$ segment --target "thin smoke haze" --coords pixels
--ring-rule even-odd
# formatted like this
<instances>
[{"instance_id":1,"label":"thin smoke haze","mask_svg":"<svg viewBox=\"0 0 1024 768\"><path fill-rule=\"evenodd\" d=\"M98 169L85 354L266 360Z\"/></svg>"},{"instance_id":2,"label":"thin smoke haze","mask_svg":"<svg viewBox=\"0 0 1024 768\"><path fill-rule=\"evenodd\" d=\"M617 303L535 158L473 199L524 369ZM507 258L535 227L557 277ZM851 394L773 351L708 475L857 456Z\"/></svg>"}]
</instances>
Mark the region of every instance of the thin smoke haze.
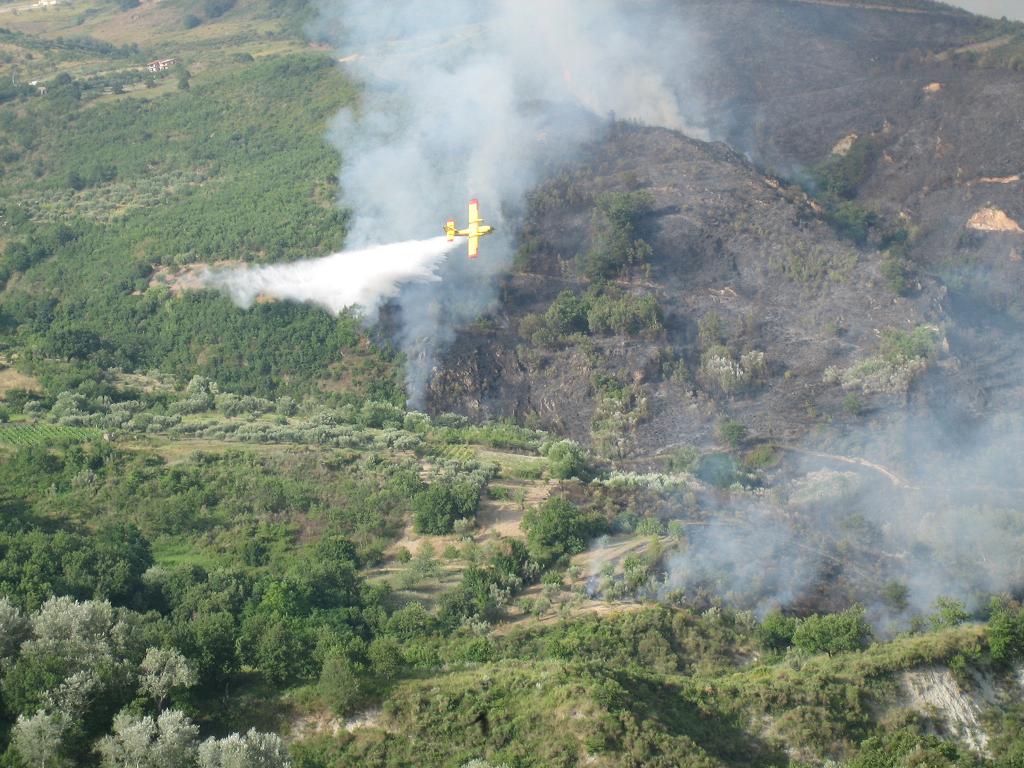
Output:
<instances>
[{"instance_id":1,"label":"thin smoke haze","mask_svg":"<svg viewBox=\"0 0 1024 768\"><path fill-rule=\"evenodd\" d=\"M381 303L396 296L404 285L437 281L439 267L455 245L442 236L428 240L403 242L338 253L322 258L281 265L251 267L247 266L209 270L199 276L204 285L222 290L241 307L248 309L260 296L316 304L336 315L346 308L356 306L369 316L374 316Z\"/></svg>"}]
</instances>

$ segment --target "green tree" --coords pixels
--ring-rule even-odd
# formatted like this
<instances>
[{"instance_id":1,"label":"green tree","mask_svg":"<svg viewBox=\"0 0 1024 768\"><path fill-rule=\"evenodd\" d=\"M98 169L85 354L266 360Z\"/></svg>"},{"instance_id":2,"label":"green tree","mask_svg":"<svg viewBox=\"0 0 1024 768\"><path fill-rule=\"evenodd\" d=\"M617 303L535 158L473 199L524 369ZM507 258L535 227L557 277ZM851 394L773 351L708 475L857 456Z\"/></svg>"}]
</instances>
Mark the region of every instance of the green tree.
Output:
<instances>
[{"instance_id":1,"label":"green tree","mask_svg":"<svg viewBox=\"0 0 1024 768\"><path fill-rule=\"evenodd\" d=\"M183 644L197 664L198 677L201 684L208 687L215 686L238 670L238 658L236 652L236 645L238 638L238 625L234 615L230 611L214 610L212 606L204 606L189 617L185 627Z\"/></svg>"},{"instance_id":2,"label":"green tree","mask_svg":"<svg viewBox=\"0 0 1024 768\"><path fill-rule=\"evenodd\" d=\"M436 557L436 551L432 542L428 540L421 543L415 556L411 557L407 567L399 577L399 586L403 589L412 589L426 580L435 578L441 573L441 566Z\"/></svg>"},{"instance_id":3,"label":"green tree","mask_svg":"<svg viewBox=\"0 0 1024 768\"><path fill-rule=\"evenodd\" d=\"M869 738L861 743L856 753L846 765L850 768L903 768L903 766L918 766L922 768L958 768L977 765L976 760L951 741L946 741L934 736L920 735L912 726L886 734Z\"/></svg>"},{"instance_id":4,"label":"green tree","mask_svg":"<svg viewBox=\"0 0 1024 768\"><path fill-rule=\"evenodd\" d=\"M562 291L548 309L544 316L545 324L550 332L558 337L578 333L585 333L590 332L587 319L588 305L584 299L570 291Z\"/></svg>"},{"instance_id":5,"label":"green tree","mask_svg":"<svg viewBox=\"0 0 1024 768\"><path fill-rule=\"evenodd\" d=\"M175 710L167 710L155 718L149 717L136 718L125 712L118 714L114 720L112 734L103 738L97 746L103 768L178 768L194 764L196 756L198 729L183 713Z\"/></svg>"},{"instance_id":6,"label":"green tree","mask_svg":"<svg viewBox=\"0 0 1024 768\"><path fill-rule=\"evenodd\" d=\"M691 473L695 471L699 463L701 456L700 450L691 445L683 445L673 450L666 460L666 470L670 472L687 472Z\"/></svg>"},{"instance_id":7,"label":"green tree","mask_svg":"<svg viewBox=\"0 0 1024 768\"><path fill-rule=\"evenodd\" d=\"M325 661L320 674L319 683L321 694L337 714L344 716L351 712L362 696L363 688L359 673L352 662L344 653L336 652L329 655Z\"/></svg>"},{"instance_id":8,"label":"green tree","mask_svg":"<svg viewBox=\"0 0 1024 768\"><path fill-rule=\"evenodd\" d=\"M480 487L472 482L465 480L456 481L449 478L438 478L424 491L418 494L413 500L414 520L414 527L417 533L433 535L445 535L451 533L455 519L475 517L480 498Z\"/></svg>"},{"instance_id":9,"label":"green tree","mask_svg":"<svg viewBox=\"0 0 1024 768\"><path fill-rule=\"evenodd\" d=\"M56 768L68 764L63 755L63 741L68 727L61 716L48 714L41 710L30 717L19 716L11 734L11 745L25 765L35 768Z\"/></svg>"},{"instance_id":10,"label":"green tree","mask_svg":"<svg viewBox=\"0 0 1024 768\"><path fill-rule=\"evenodd\" d=\"M552 476L558 479L565 479L573 477L583 478L587 475L588 465L586 450L578 443L571 440L563 440L553 443L548 450L547 457L549 461L549 470Z\"/></svg>"},{"instance_id":11,"label":"green tree","mask_svg":"<svg viewBox=\"0 0 1024 768\"><path fill-rule=\"evenodd\" d=\"M793 644L802 650L812 653L827 653L832 656L837 653L857 651L865 647L871 639L872 633L870 626L866 621L863 608L859 606L855 606L841 613L825 615L812 615L799 622L793 635Z\"/></svg>"},{"instance_id":12,"label":"green tree","mask_svg":"<svg viewBox=\"0 0 1024 768\"><path fill-rule=\"evenodd\" d=\"M592 248L584 258L584 271L591 280L607 280L621 273L629 266L646 262L652 257L651 246L637 236L640 223L653 207L654 200L648 191L632 192L613 192L600 196L595 209L592 227Z\"/></svg>"},{"instance_id":13,"label":"green tree","mask_svg":"<svg viewBox=\"0 0 1024 768\"><path fill-rule=\"evenodd\" d=\"M281 685L308 672L311 641L306 623L299 618L266 611L258 611L244 618L238 642L241 659L261 671L268 681L277 685Z\"/></svg>"},{"instance_id":14,"label":"green tree","mask_svg":"<svg viewBox=\"0 0 1024 768\"><path fill-rule=\"evenodd\" d=\"M935 611L929 617L929 621L933 629L938 630L957 626L965 622L969 617L963 602L947 597L939 597L935 603Z\"/></svg>"},{"instance_id":15,"label":"green tree","mask_svg":"<svg viewBox=\"0 0 1024 768\"><path fill-rule=\"evenodd\" d=\"M1020 609L1005 598L995 597L990 601L990 616L987 626L986 631L991 658L997 663L1006 663L1019 656L1024 650L1024 625Z\"/></svg>"},{"instance_id":16,"label":"green tree","mask_svg":"<svg viewBox=\"0 0 1024 768\"><path fill-rule=\"evenodd\" d=\"M385 636L376 638L370 643L367 653L372 671L377 675L386 680L392 679L398 675L404 665L404 660L402 656L400 646L394 638Z\"/></svg>"},{"instance_id":17,"label":"green tree","mask_svg":"<svg viewBox=\"0 0 1024 768\"><path fill-rule=\"evenodd\" d=\"M174 649L149 648L140 666L139 687L140 693L153 698L157 713L162 712L165 701L174 689L187 688L196 684L197 680L196 674L182 654Z\"/></svg>"},{"instance_id":18,"label":"green tree","mask_svg":"<svg viewBox=\"0 0 1024 768\"><path fill-rule=\"evenodd\" d=\"M584 551L587 539L599 534L604 527L598 518L585 514L574 504L561 496L553 496L540 505L527 511L523 518L522 527L526 534L530 555L539 562L547 564L555 561L565 555L571 555Z\"/></svg>"},{"instance_id":19,"label":"green tree","mask_svg":"<svg viewBox=\"0 0 1024 768\"><path fill-rule=\"evenodd\" d=\"M209 738L198 747L198 768L289 768L291 762L288 755L288 751L281 738L275 734L257 732L254 728L244 735L234 733L223 739Z\"/></svg>"},{"instance_id":20,"label":"green tree","mask_svg":"<svg viewBox=\"0 0 1024 768\"><path fill-rule=\"evenodd\" d=\"M759 625L756 633L758 641L765 649L776 651L783 651L792 645L798 623L796 618L786 616L777 610L767 615Z\"/></svg>"}]
</instances>

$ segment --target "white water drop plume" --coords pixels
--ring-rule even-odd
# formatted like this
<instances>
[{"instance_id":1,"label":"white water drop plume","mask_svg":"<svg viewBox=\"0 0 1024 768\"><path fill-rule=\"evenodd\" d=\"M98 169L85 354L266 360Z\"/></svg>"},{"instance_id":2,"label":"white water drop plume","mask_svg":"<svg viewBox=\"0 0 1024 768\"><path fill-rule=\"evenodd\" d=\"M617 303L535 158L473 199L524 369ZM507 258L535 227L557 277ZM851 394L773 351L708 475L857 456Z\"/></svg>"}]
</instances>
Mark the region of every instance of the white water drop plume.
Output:
<instances>
[{"instance_id":1,"label":"white water drop plume","mask_svg":"<svg viewBox=\"0 0 1024 768\"><path fill-rule=\"evenodd\" d=\"M283 264L250 267L244 266L206 270L200 276L201 284L224 291L239 307L248 308L261 296L320 305L336 315L346 308L355 305L370 315L375 315L382 302L397 295L403 284L439 281L437 271L449 252L457 245L442 236L426 240L402 242L337 253L326 257Z\"/></svg>"}]
</instances>

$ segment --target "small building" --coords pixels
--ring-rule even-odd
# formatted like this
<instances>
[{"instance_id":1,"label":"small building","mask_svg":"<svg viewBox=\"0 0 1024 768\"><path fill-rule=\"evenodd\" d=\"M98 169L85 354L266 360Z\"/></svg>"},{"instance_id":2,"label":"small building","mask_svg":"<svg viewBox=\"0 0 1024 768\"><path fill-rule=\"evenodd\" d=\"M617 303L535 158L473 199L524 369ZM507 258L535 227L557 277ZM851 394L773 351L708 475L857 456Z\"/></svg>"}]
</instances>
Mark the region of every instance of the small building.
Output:
<instances>
[{"instance_id":1,"label":"small building","mask_svg":"<svg viewBox=\"0 0 1024 768\"><path fill-rule=\"evenodd\" d=\"M148 64L148 70L154 73L167 70L174 66L177 61L173 58L154 60Z\"/></svg>"}]
</instances>

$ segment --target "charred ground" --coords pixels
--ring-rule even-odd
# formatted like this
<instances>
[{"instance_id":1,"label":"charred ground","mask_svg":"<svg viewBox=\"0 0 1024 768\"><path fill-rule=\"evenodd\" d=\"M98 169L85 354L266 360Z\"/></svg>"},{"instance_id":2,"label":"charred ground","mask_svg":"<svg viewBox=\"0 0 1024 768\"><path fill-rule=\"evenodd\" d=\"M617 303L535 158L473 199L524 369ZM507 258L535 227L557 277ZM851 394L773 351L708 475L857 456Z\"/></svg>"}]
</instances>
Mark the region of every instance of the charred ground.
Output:
<instances>
[{"instance_id":1,"label":"charred ground","mask_svg":"<svg viewBox=\"0 0 1024 768\"><path fill-rule=\"evenodd\" d=\"M926 416L958 440L998 415L1013 412L1019 395L1024 236L1013 225L1024 217L1021 174L1024 165L1024 75L994 53L1017 44L1022 27L991 23L936 4L740 3L686 4L709 56L701 77L710 131L733 145L704 143L662 130L618 124L559 179L535 193L517 262L493 319L461 333L431 387L431 408L536 421L588 440L600 432L609 408L619 408L622 439L612 442L620 453L649 456L681 442L706 443L723 416L740 420L757 438L839 445L865 421L878 431L895 421ZM640 191L650 199L635 228L652 252L609 277L608 291L633 297L654 296L660 309L660 323L637 334L593 333L543 345L524 332L524 317L546 312L562 290L582 295L595 287L585 265L600 229L600 200ZM847 369L878 352L884 332L932 328L935 342L926 371L889 393L859 392L860 405L847 396L858 388L826 383L828 368ZM707 377L700 326L711 319L736 363L744 353L763 352L765 367L746 384L728 392ZM617 404L607 405L607 376L617 381ZM840 175L838 195L828 187Z\"/></svg>"}]
</instances>

